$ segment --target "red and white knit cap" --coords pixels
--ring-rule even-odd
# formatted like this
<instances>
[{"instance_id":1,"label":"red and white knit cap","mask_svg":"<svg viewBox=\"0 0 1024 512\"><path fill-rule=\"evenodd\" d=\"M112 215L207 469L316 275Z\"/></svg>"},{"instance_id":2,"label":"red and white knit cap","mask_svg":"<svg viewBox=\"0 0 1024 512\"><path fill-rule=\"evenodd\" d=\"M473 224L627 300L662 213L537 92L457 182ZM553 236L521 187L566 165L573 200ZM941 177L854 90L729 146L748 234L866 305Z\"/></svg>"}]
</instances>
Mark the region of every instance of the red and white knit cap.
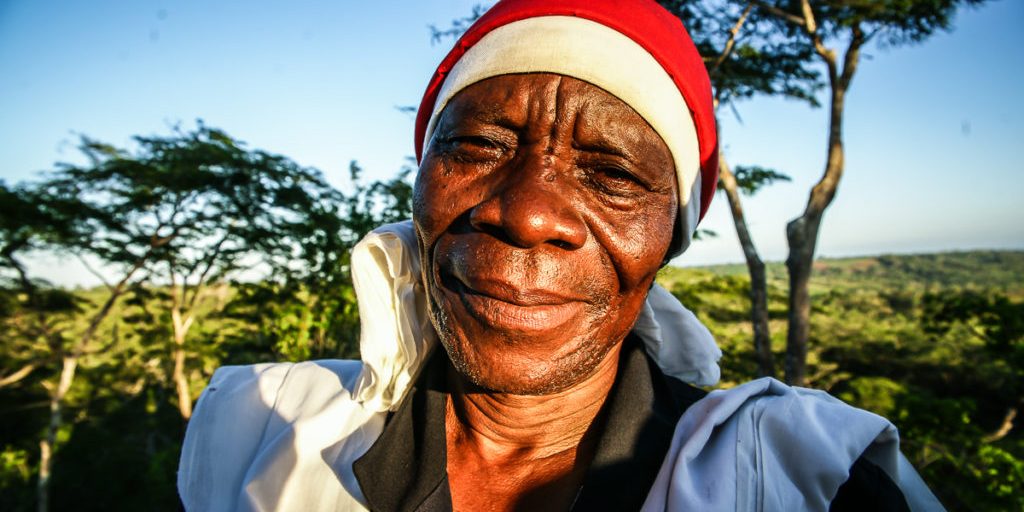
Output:
<instances>
[{"instance_id":1,"label":"red and white knit cap","mask_svg":"<svg viewBox=\"0 0 1024 512\"><path fill-rule=\"evenodd\" d=\"M714 194L718 172L718 150L710 82L703 61L679 19L651 0L501 0L472 25L443 60L430 81L418 111L415 138L417 158L421 159L439 116L448 102L461 90L477 82L500 75L536 72L556 73L589 82L629 104L661 137L673 155L679 191L682 251L687 247Z\"/></svg>"}]
</instances>

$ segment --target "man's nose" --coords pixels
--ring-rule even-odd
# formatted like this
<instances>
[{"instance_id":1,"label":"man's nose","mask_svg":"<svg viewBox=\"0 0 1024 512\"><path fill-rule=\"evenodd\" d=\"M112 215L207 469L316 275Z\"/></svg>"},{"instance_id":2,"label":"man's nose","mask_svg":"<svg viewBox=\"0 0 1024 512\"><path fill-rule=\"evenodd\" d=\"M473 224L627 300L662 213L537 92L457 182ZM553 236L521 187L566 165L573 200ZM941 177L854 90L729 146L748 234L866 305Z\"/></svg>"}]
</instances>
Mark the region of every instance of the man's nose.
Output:
<instances>
[{"instance_id":1,"label":"man's nose","mask_svg":"<svg viewBox=\"0 0 1024 512\"><path fill-rule=\"evenodd\" d=\"M566 171L565 165L549 153L516 158L501 170L505 178L492 194L470 211L470 224L476 229L493 234L516 246L528 248L549 244L565 249L574 250L583 246L587 237L587 228L581 214L573 203L572 178Z\"/></svg>"}]
</instances>

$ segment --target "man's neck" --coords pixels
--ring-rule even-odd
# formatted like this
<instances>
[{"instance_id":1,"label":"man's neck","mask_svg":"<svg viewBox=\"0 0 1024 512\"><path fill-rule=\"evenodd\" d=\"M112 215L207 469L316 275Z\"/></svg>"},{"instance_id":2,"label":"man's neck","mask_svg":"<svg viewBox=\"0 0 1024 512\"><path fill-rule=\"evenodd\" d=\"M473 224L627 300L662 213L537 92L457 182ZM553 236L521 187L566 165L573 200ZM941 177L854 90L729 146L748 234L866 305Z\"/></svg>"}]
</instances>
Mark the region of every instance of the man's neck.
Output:
<instances>
[{"instance_id":1,"label":"man's neck","mask_svg":"<svg viewBox=\"0 0 1024 512\"><path fill-rule=\"evenodd\" d=\"M481 392L454 370L449 370L449 398L446 409L446 434L448 469L453 498L458 505L461 495L484 499L494 509L532 507L531 502L570 504L593 456L599 433L595 427L595 421L615 381L621 344L607 355L595 372L583 381L558 393L534 396ZM478 504L462 502L469 508Z\"/></svg>"}]
</instances>

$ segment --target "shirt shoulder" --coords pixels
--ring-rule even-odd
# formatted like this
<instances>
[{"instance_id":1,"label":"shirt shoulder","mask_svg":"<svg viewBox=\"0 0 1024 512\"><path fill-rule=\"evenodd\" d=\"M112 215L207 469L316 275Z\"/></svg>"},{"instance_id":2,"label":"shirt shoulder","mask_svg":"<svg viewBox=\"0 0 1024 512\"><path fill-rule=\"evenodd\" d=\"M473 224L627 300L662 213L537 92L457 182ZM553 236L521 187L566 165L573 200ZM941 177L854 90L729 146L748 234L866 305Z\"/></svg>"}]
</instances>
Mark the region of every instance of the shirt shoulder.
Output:
<instances>
[{"instance_id":1,"label":"shirt shoulder","mask_svg":"<svg viewBox=\"0 0 1024 512\"><path fill-rule=\"evenodd\" d=\"M186 510L228 510L237 508L240 490L244 487L254 462L273 440L304 415L322 408L329 402L341 400L352 402L349 394L362 366L358 361L327 360L298 363L274 363L239 366L225 366L217 369L199 399L187 428L178 469L178 490Z\"/></svg>"},{"instance_id":2,"label":"shirt shoulder","mask_svg":"<svg viewBox=\"0 0 1024 512\"><path fill-rule=\"evenodd\" d=\"M279 363L242 366L225 366L216 370L208 386L201 394L187 428L178 471L178 490L186 510L225 509L234 508L235 493L227 492L228 488L237 492L245 473L255 454L274 405L278 391L294 365L290 363Z\"/></svg>"},{"instance_id":3,"label":"shirt shoulder","mask_svg":"<svg viewBox=\"0 0 1024 512\"><path fill-rule=\"evenodd\" d=\"M892 424L880 416L852 407L821 391L790 387L772 379L758 379L727 390L714 390L687 409L677 425L672 445L647 502L650 510L669 510L668 504L679 505L678 509L799 510L826 510L838 495L837 507L853 503L873 503L872 508L880 510L900 510L901 503L917 510L938 510L941 506L899 450L898 433ZM860 495L869 502L850 502L851 495Z\"/></svg>"}]
</instances>

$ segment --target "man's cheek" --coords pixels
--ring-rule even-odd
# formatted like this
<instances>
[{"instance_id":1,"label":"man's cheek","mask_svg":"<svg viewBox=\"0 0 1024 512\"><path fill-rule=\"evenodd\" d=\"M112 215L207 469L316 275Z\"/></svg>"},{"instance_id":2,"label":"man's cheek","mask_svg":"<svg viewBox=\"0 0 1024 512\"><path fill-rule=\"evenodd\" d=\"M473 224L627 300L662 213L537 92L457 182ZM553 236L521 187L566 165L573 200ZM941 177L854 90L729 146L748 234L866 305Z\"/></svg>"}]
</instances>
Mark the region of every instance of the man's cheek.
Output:
<instances>
[{"instance_id":1,"label":"man's cheek","mask_svg":"<svg viewBox=\"0 0 1024 512\"><path fill-rule=\"evenodd\" d=\"M436 198L428 199L430 196L429 189L422 189L414 200L413 217L414 223L420 235L420 239L425 248L429 248L436 240L438 235L443 229L443 210L436 208Z\"/></svg>"}]
</instances>

